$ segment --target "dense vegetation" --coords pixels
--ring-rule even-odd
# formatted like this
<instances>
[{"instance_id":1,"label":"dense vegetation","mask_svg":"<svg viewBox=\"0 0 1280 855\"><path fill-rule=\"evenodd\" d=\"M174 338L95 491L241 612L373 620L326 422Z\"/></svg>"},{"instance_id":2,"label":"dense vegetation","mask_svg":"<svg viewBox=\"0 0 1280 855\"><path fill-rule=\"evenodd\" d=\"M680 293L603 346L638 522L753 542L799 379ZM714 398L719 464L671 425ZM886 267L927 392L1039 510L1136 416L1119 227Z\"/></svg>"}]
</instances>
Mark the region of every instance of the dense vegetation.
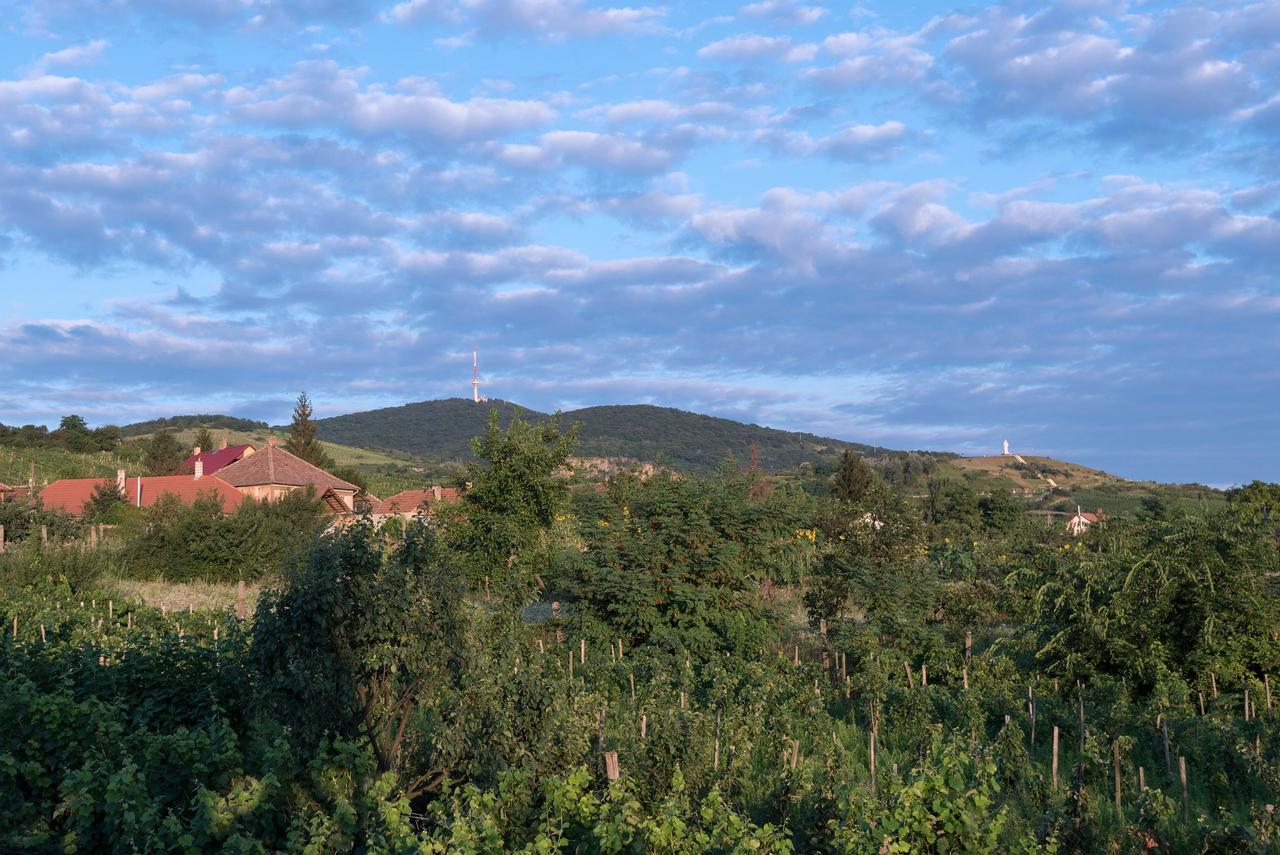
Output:
<instances>
[{"instance_id":1,"label":"dense vegetation","mask_svg":"<svg viewBox=\"0 0 1280 855\"><path fill-rule=\"evenodd\" d=\"M582 425L576 454L585 457L612 457L665 464L680 471L706 473L715 470L728 456L748 464L754 443L760 466L771 473L836 459L842 450L850 449L873 457L888 453L876 447L754 425L668 408L645 405L588 407L563 413L564 422ZM467 399L457 398L417 403L317 420L319 437L332 442L396 450L432 460L471 458L470 439L484 429L490 410L498 412L502 425L521 409L505 401L491 401L479 407ZM524 419L545 420L548 415L525 410Z\"/></svg>"},{"instance_id":2,"label":"dense vegetation","mask_svg":"<svg viewBox=\"0 0 1280 855\"><path fill-rule=\"evenodd\" d=\"M265 430L269 427L266 422L224 415L204 414L167 417L128 424L120 428L121 436L128 438L149 435L163 428L173 431L202 427L218 430L229 430L247 432Z\"/></svg>"},{"instance_id":3,"label":"dense vegetation","mask_svg":"<svg viewBox=\"0 0 1280 855\"><path fill-rule=\"evenodd\" d=\"M1193 513L1158 501L1074 539L1025 514L1013 500L937 479L922 499L895 489L853 456L842 458L823 491L775 484L733 465L704 477L616 477L602 492L557 476L574 442L556 423L499 425L495 417L475 444L466 497L455 509L392 530L361 522L316 538L307 554L287 558L249 621L224 613L162 614L70 578L89 551L21 549L1 560L0 795L0 849L372 852L884 852L1269 851L1280 836L1280 716L1270 679L1280 661L1278 486L1251 484L1220 509Z\"/></svg>"}]
</instances>

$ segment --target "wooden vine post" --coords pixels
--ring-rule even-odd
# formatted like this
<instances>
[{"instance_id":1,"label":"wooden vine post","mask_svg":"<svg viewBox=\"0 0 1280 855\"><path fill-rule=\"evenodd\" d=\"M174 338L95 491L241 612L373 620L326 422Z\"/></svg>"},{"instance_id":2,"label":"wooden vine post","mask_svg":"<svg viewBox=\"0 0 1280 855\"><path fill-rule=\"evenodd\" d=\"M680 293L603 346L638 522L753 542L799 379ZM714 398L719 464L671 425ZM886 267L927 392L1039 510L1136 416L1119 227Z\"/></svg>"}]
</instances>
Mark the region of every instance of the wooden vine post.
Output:
<instances>
[{"instance_id":1,"label":"wooden vine post","mask_svg":"<svg viewBox=\"0 0 1280 855\"><path fill-rule=\"evenodd\" d=\"M1189 812L1188 793L1186 763L1185 756L1179 756L1179 771L1183 809L1183 819L1185 823L1189 820Z\"/></svg>"},{"instance_id":2,"label":"wooden vine post","mask_svg":"<svg viewBox=\"0 0 1280 855\"><path fill-rule=\"evenodd\" d=\"M604 756L607 779L611 782L619 780L620 776L620 770L617 751L611 751L609 752L604 752Z\"/></svg>"},{"instance_id":3,"label":"wooden vine post","mask_svg":"<svg viewBox=\"0 0 1280 855\"><path fill-rule=\"evenodd\" d=\"M1058 788L1059 748L1059 726L1054 724L1052 732L1052 762L1051 769L1052 789L1056 792Z\"/></svg>"},{"instance_id":4,"label":"wooden vine post","mask_svg":"<svg viewBox=\"0 0 1280 855\"><path fill-rule=\"evenodd\" d=\"M1113 742L1114 795L1114 801L1117 812L1122 809L1121 793L1120 748L1118 740Z\"/></svg>"}]
</instances>

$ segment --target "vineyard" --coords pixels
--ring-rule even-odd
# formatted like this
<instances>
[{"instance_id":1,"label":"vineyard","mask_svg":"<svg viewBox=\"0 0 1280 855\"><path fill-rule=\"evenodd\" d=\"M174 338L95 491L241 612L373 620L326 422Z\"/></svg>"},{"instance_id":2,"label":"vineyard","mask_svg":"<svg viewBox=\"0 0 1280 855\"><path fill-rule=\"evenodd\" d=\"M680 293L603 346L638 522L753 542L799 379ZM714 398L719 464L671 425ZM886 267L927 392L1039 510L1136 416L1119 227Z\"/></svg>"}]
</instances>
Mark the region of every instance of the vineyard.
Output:
<instances>
[{"instance_id":1,"label":"vineyard","mask_svg":"<svg viewBox=\"0 0 1280 855\"><path fill-rule=\"evenodd\" d=\"M290 551L249 608L158 610L126 598L91 566L108 546L18 544L0 558L4 635L0 663L0 850L310 852L1268 852L1280 841L1280 688L1272 684L1280 659L1278 488L1260 483L1234 493L1226 506L1199 513L1149 503L1135 518L1115 519L1074 539L992 496L929 510L847 459L824 497L730 468L705 478L617 477L602 492L559 477L574 434L517 421L477 439L468 492L457 508L392 530L364 521L317 536L305 556Z\"/></svg>"}]
</instances>

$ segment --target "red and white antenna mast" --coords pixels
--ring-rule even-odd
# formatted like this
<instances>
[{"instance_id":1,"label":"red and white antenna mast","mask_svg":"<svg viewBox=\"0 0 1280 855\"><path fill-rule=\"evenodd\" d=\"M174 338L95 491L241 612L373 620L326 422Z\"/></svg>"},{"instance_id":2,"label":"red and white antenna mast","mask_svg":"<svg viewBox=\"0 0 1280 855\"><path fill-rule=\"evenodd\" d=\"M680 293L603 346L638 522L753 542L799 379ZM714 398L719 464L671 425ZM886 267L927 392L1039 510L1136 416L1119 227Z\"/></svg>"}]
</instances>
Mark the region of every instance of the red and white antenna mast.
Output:
<instances>
[{"instance_id":1,"label":"red and white antenna mast","mask_svg":"<svg viewBox=\"0 0 1280 855\"><path fill-rule=\"evenodd\" d=\"M480 382L478 374L478 354L475 346L473 342L473 379L472 383L473 389L473 403L480 403L485 400L479 393Z\"/></svg>"}]
</instances>

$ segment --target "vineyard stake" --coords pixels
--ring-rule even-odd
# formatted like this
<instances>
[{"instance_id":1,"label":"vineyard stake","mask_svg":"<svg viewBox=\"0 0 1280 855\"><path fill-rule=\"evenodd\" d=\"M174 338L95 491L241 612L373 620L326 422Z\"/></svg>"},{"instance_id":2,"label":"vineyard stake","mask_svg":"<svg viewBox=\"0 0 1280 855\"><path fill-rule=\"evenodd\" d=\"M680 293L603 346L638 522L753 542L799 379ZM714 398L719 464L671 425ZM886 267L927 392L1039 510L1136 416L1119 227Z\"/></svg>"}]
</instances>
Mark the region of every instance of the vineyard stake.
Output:
<instances>
[{"instance_id":1,"label":"vineyard stake","mask_svg":"<svg viewBox=\"0 0 1280 855\"><path fill-rule=\"evenodd\" d=\"M1183 817L1184 823L1188 821L1189 817L1188 797L1186 763L1185 756L1179 756L1179 770L1183 808Z\"/></svg>"},{"instance_id":2,"label":"vineyard stake","mask_svg":"<svg viewBox=\"0 0 1280 855\"><path fill-rule=\"evenodd\" d=\"M969 689L969 682L968 667L962 668L962 673L963 689L968 692Z\"/></svg>"},{"instance_id":3,"label":"vineyard stake","mask_svg":"<svg viewBox=\"0 0 1280 855\"><path fill-rule=\"evenodd\" d=\"M47 548L48 542L48 528L46 524L41 524L41 540L42 548Z\"/></svg>"},{"instance_id":4,"label":"vineyard stake","mask_svg":"<svg viewBox=\"0 0 1280 855\"><path fill-rule=\"evenodd\" d=\"M1272 703L1271 692L1269 682L1269 674L1264 673L1263 678L1266 700L1266 707L1269 713L1272 709Z\"/></svg>"},{"instance_id":5,"label":"vineyard stake","mask_svg":"<svg viewBox=\"0 0 1280 855\"><path fill-rule=\"evenodd\" d=\"M1202 718L1205 714L1204 692L1200 691L1202 692L1198 692L1199 708L1200 714Z\"/></svg>"},{"instance_id":6,"label":"vineyard stake","mask_svg":"<svg viewBox=\"0 0 1280 855\"><path fill-rule=\"evenodd\" d=\"M716 727L713 752L713 770L718 771L719 767L720 747L720 732L721 712L717 709L716 718Z\"/></svg>"},{"instance_id":7,"label":"vineyard stake","mask_svg":"<svg viewBox=\"0 0 1280 855\"><path fill-rule=\"evenodd\" d=\"M800 658L799 653L798 644L794 645L793 665L798 666L800 663Z\"/></svg>"},{"instance_id":8,"label":"vineyard stake","mask_svg":"<svg viewBox=\"0 0 1280 855\"><path fill-rule=\"evenodd\" d=\"M640 717L640 738L642 741L646 738L647 732L647 714L642 713Z\"/></svg>"},{"instance_id":9,"label":"vineyard stake","mask_svg":"<svg viewBox=\"0 0 1280 855\"><path fill-rule=\"evenodd\" d=\"M1145 791L1146 787L1145 780L1145 768L1139 765L1138 772L1138 785L1140 794Z\"/></svg>"},{"instance_id":10,"label":"vineyard stake","mask_svg":"<svg viewBox=\"0 0 1280 855\"><path fill-rule=\"evenodd\" d=\"M545 653L545 648L544 644L543 639L539 638L537 641L540 653Z\"/></svg>"},{"instance_id":11,"label":"vineyard stake","mask_svg":"<svg viewBox=\"0 0 1280 855\"><path fill-rule=\"evenodd\" d=\"M618 659L620 662L623 658L623 642L620 637L617 641L617 653Z\"/></svg>"},{"instance_id":12,"label":"vineyard stake","mask_svg":"<svg viewBox=\"0 0 1280 855\"><path fill-rule=\"evenodd\" d=\"M965 665L966 667L971 664L973 639L971 630L966 630L965 639Z\"/></svg>"},{"instance_id":13,"label":"vineyard stake","mask_svg":"<svg viewBox=\"0 0 1280 855\"><path fill-rule=\"evenodd\" d=\"M579 660L581 665L585 666L586 662L586 645L585 638L580 639L580 649Z\"/></svg>"},{"instance_id":14,"label":"vineyard stake","mask_svg":"<svg viewBox=\"0 0 1280 855\"><path fill-rule=\"evenodd\" d=\"M869 736L869 761L870 783L870 789L873 799L876 794L876 750L877 732L875 728L873 719L873 725L870 729Z\"/></svg>"},{"instance_id":15,"label":"vineyard stake","mask_svg":"<svg viewBox=\"0 0 1280 855\"><path fill-rule=\"evenodd\" d=\"M114 620L113 616L114 612L113 605L113 600L109 599L108 604L108 619Z\"/></svg>"},{"instance_id":16,"label":"vineyard stake","mask_svg":"<svg viewBox=\"0 0 1280 855\"><path fill-rule=\"evenodd\" d=\"M568 674L571 686L572 686L573 676L573 670L574 654L572 649L570 648L568 655Z\"/></svg>"},{"instance_id":17,"label":"vineyard stake","mask_svg":"<svg viewBox=\"0 0 1280 855\"><path fill-rule=\"evenodd\" d=\"M12 620L12 638L16 640L18 625L18 617L15 615Z\"/></svg>"},{"instance_id":18,"label":"vineyard stake","mask_svg":"<svg viewBox=\"0 0 1280 855\"><path fill-rule=\"evenodd\" d=\"M1077 686L1078 690L1079 733L1079 749L1082 754L1085 747L1085 711L1082 692L1082 687L1078 680Z\"/></svg>"},{"instance_id":19,"label":"vineyard stake","mask_svg":"<svg viewBox=\"0 0 1280 855\"><path fill-rule=\"evenodd\" d=\"M797 768L799 756L800 744L800 740L796 739L791 741L791 748L790 767L793 771Z\"/></svg>"},{"instance_id":20,"label":"vineyard stake","mask_svg":"<svg viewBox=\"0 0 1280 855\"><path fill-rule=\"evenodd\" d=\"M1244 721L1247 722L1250 720L1249 713L1249 690L1246 686L1244 690L1243 700L1244 710Z\"/></svg>"},{"instance_id":21,"label":"vineyard stake","mask_svg":"<svg viewBox=\"0 0 1280 855\"><path fill-rule=\"evenodd\" d=\"M617 751L604 752L604 756L606 771L606 777L611 783L620 779L620 771Z\"/></svg>"},{"instance_id":22,"label":"vineyard stake","mask_svg":"<svg viewBox=\"0 0 1280 855\"><path fill-rule=\"evenodd\" d=\"M1113 741L1113 753L1114 785L1114 800L1117 811L1120 811L1122 806L1121 797L1120 745L1118 741Z\"/></svg>"},{"instance_id":23,"label":"vineyard stake","mask_svg":"<svg viewBox=\"0 0 1280 855\"><path fill-rule=\"evenodd\" d=\"M684 691L680 691L680 707L682 710L686 708L686 694Z\"/></svg>"},{"instance_id":24,"label":"vineyard stake","mask_svg":"<svg viewBox=\"0 0 1280 855\"><path fill-rule=\"evenodd\" d=\"M598 750L603 751L605 743L604 731L606 720L606 713L604 709L601 709L598 715L596 727L597 733L597 740Z\"/></svg>"},{"instance_id":25,"label":"vineyard stake","mask_svg":"<svg viewBox=\"0 0 1280 855\"><path fill-rule=\"evenodd\" d=\"M1161 718L1161 729L1163 742L1163 746L1167 773L1171 778L1172 774L1172 769L1167 719Z\"/></svg>"},{"instance_id":26,"label":"vineyard stake","mask_svg":"<svg viewBox=\"0 0 1280 855\"><path fill-rule=\"evenodd\" d=\"M0 525L0 554L3 554L5 551L5 530L3 525Z\"/></svg>"},{"instance_id":27,"label":"vineyard stake","mask_svg":"<svg viewBox=\"0 0 1280 855\"><path fill-rule=\"evenodd\" d=\"M44 643L46 640L45 630L45 626L42 622L40 625L41 642Z\"/></svg>"},{"instance_id":28,"label":"vineyard stake","mask_svg":"<svg viewBox=\"0 0 1280 855\"><path fill-rule=\"evenodd\" d=\"M1218 692L1216 684L1216 674L1212 671L1210 675L1211 681L1211 686L1212 696L1215 700L1218 696Z\"/></svg>"},{"instance_id":29,"label":"vineyard stake","mask_svg":"<svg viewBox=\"0 0 1280 855\"><path fill-rule=\"evenodd\" d=\"M927 664L922 664L921 673L921 686L927 686L927 680L928 676L927 671Z\"/></svg>"},{"instance_id":30,"label":"vineyard stake","mask_svg":"<svg viewBox=\"0 0 1280 855\"><path fill-rule=\"evenodd\" d=\"M1059 726L1054 725L1052 733L1052 788L1056 792L1058 788L1059 748Z\"/></svg>"},{"instance_id":31,"label":"vineyard stake","mask_svg":"<svg viewBox=\"0 0 1280 855\"><path fill-rule=\"evenodd\" d=\"M907 679L908 688L913 689L914 687L914 677L913 672L908 662L904 660L903 664Z\"/></svg>"},{"instance_id":32,"label":"vineyard stake","mask_svg":"<svg viewBox=\"0 0 1280 855\"><path fill-rule=\"evenodd\" d=\"M634 674L629 674L630 690L630 696L632 701L636 700L635 699L635 687Z\"/></svg>"}]
</instances>

